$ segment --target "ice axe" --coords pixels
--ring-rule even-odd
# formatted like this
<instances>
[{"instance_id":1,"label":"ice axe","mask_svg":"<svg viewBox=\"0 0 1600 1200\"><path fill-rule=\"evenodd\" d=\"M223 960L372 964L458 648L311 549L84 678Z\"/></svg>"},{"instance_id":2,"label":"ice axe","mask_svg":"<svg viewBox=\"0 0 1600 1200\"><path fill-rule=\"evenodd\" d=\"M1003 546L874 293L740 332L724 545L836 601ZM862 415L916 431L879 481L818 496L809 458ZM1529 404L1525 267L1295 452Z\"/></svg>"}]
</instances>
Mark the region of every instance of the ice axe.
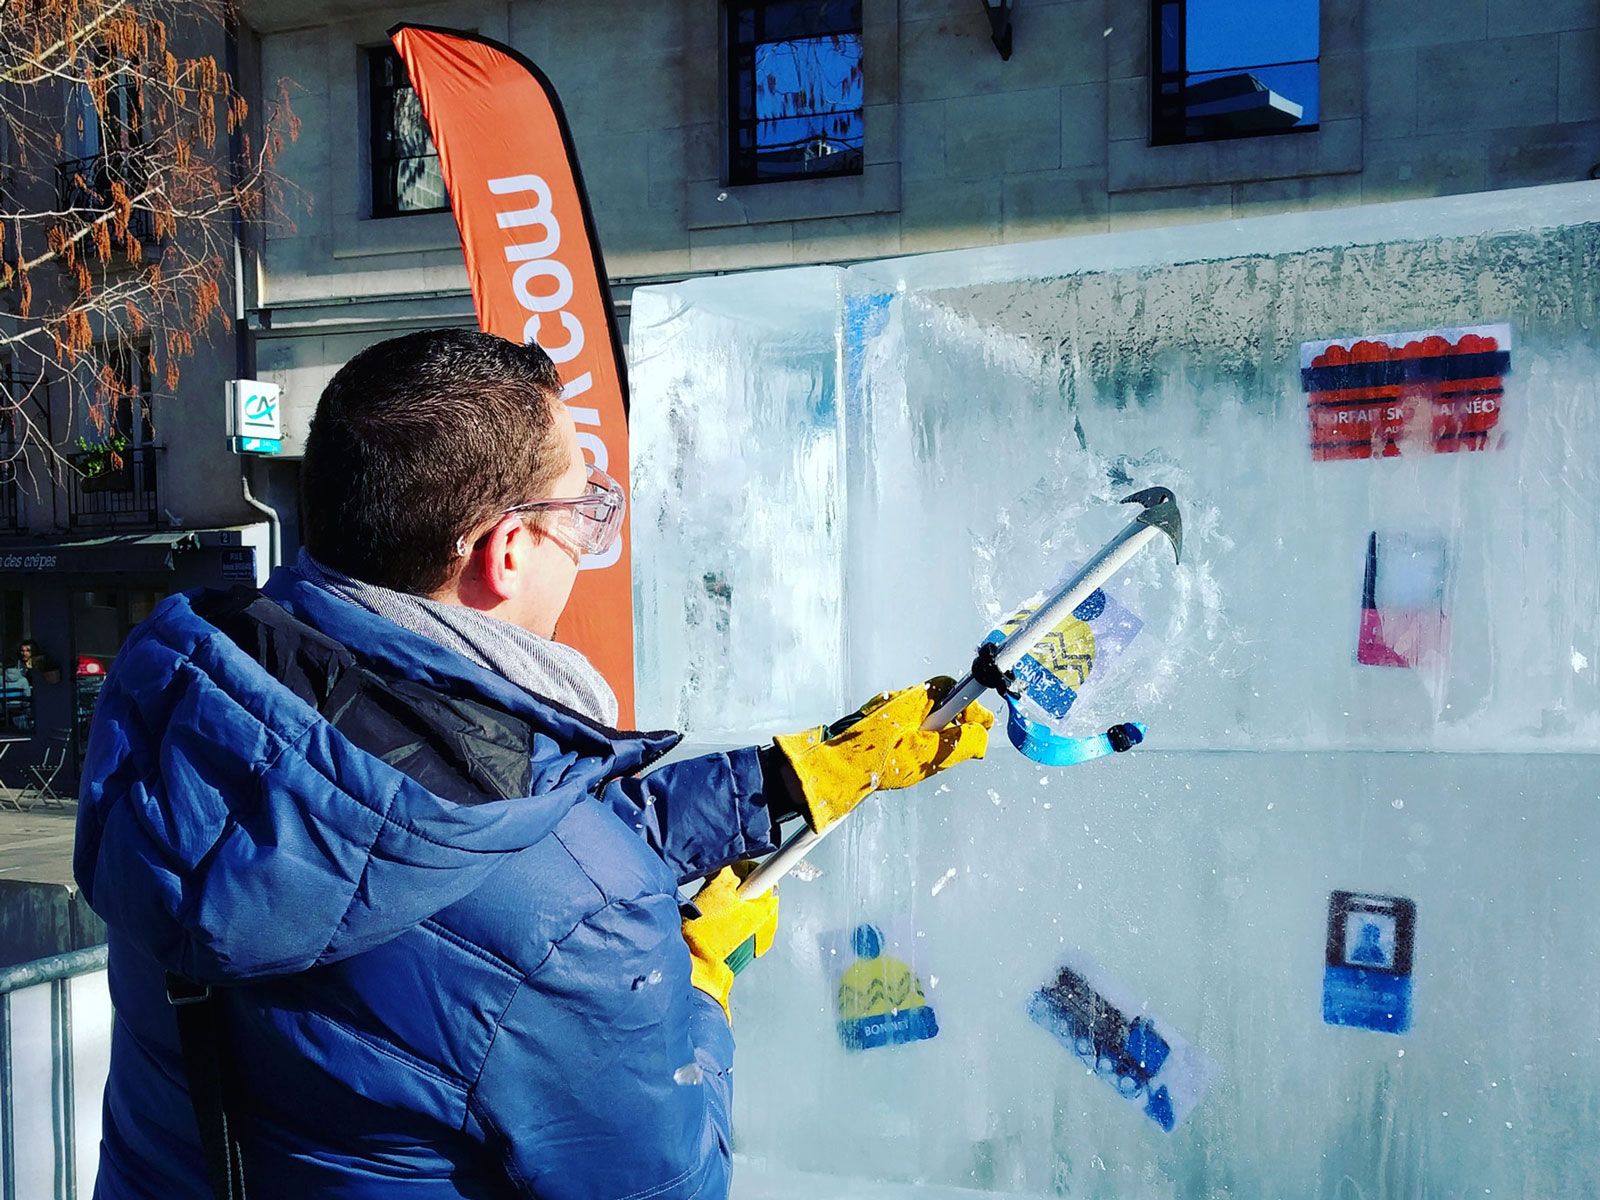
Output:
<instances>
[{"instance_id":1,"label":"ice axe","mask_svg":"<svg viewBox=\"0 0 1600 1200\"><path fill-rule=\"evenodd\" d=\"M1141 511L1074 575L1002 640L985 642L976 654L971 667L923 724L923 730L941 730L985 690L1006 691L1012 682L1012 670L1040 641L1070 617L1084 601L1160 534L1170 539L1177 562L1182 558L1182 518L1174 494L1165 487L1150 487L1134 493L1122 502L1141 504ZM789 839L746 878L738 892L749 899L764 894L809 854L826 835L843 823L842 819L818 833L806 827ZM1119 724L1105 734L1112 750L1124 750L1139 739L1132 726Z\"/></svg>"}]
</instances>

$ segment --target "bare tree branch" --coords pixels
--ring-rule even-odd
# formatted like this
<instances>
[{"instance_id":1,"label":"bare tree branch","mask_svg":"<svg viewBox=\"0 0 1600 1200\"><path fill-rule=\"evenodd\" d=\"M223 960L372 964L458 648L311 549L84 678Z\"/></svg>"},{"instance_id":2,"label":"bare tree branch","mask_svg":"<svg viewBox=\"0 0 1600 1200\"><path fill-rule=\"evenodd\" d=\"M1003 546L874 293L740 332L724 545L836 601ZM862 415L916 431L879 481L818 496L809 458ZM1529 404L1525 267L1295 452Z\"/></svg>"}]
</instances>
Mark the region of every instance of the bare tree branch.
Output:
<instances>
[{"instance_id":1,"label":"bare tree branch","mask_svg":"<svg viewBox=\"0 0 1600 1200\"><path fill-rule=\"evenodd\" d=\"M45 447L54 467L62 451L50 412L65 412L65 426L113 439L153 391L170 417L184 408L179 386L181 362L209 338L232 327L228 292L240 228L276 215L284 185L271 169L278 150L299 132L283 86L265 112L253 113L238 83L222 66L233 0L0 0L0 421L20 443ZM0 463L15 453L0 443Z\"/></svg>"}]
</instances>

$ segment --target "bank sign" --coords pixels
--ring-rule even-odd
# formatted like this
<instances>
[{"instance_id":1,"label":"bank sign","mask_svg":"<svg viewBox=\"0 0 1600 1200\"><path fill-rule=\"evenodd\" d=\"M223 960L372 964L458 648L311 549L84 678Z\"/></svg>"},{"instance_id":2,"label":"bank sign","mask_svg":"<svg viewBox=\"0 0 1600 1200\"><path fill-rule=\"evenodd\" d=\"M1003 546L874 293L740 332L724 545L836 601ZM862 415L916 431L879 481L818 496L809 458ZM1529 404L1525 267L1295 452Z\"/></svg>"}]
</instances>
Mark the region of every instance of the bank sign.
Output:
<instances>
[{"instance_id":1,"label":"bank sign","mask_svg":"<svg viewBox=\"0 0 1600 1200\"><path fill-rule=\"evenodd\" d=\"M281 412L281 390L278 385L257 380L235 380L227 382L229 448L236 453L275 454L280 452L282 435Z\"/></svg>"}]
</instances>

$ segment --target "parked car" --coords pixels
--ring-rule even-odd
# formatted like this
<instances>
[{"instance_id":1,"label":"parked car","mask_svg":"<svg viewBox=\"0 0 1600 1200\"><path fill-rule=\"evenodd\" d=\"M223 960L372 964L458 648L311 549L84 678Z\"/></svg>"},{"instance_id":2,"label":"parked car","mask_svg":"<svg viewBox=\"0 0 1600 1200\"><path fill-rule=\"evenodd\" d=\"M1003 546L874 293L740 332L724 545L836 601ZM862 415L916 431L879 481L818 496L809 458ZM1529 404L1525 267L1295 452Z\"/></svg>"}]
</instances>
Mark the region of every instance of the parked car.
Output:
<instances>
[{"instance_id":1,"label":"parked car","mask_svg":"<svg viewBox=\"0 0 1600 1200\"><path fill-rule=\"evenodd\" d=\"M107 665L101 658L84 655L78 657L75 672L76 720L80 731L86 732L99 694L104 684L107 672Z\"/></svg>"}]
</instances>

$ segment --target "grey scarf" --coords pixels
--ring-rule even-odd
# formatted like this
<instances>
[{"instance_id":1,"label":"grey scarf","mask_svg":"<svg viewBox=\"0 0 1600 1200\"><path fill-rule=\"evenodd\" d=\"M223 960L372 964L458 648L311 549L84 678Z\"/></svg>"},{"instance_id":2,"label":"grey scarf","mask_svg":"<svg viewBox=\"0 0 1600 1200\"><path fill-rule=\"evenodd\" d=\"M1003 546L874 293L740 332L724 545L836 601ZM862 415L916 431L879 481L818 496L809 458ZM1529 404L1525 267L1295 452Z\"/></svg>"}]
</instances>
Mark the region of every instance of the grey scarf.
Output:
<instances>
[{"instance_id":1,"label":"grey scarf","mask_svg":"<svg viewBox=\"0 0 1600 1200\"><path fill-rule=\"evenodd\" d=\"M614 728L618 714L617 700L611 688L580 651L470 608L439 602L355 579L323 566L302 548L294 571L311 584L460 654L522 688Z\"/></svg>"}]
</instances>

